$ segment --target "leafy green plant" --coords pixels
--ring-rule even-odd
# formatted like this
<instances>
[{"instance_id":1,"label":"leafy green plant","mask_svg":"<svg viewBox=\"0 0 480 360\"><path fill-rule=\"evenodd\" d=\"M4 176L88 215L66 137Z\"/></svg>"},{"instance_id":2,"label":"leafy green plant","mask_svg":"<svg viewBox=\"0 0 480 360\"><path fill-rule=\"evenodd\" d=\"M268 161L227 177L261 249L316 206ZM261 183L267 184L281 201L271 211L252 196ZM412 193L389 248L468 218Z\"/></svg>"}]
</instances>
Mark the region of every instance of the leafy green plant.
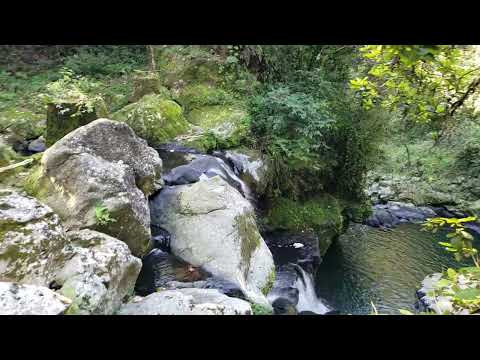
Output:
<instances>
[{"instance_id":1,"label":"leafy green plant","mask_svg":"<svg viewBox=\"0 0 480 360\"><path fill-rule=\"evenodd\" d=\"M272 315L273 313L273 311L265 306L260 304L254 303L251 305L253 315Z\"/></svg>"},{"instance_id":2,"label":"leafy green plant","mask_svg":"<svg viewBox=\"0 0 480 360\"><path fill-rule=\"evenodd\" d=\"M474 238L465 228L464 224L470 222L476 221L476 217L470 217L458 219L456 218L445 218L440 217L429 219L423 224L424 229L429 230L435 233L441 228L447 225L450 227L451 231L447 236L448 242L439 242L445 249L445 250L454 254L456 260L460 261L465 258L471 258L477 267L480 267L480 264L478 256L478 250L473 247Z\"/></svg>"},{"instance_id":3,"label":"leafy green plant","mask_svg":"<svg viewBox=\"0 0 480 360\"><path fill-rule=\"evenodd\" d=\"M117 220L111 217L109 210L104 204L100 203L98 203L95 208L95 215L96 221L98 225L107 225L107 224L116 222Z\"/></svg>"},{"instance_id":4,"label":"leafy green plant","mask_svg":"<svg viewBox=\"0 0 480 360\"><path fill-rule=\"evenodd\" d=\"M45 104L56 104L73 103L77 105L80 110L77 115L83 112L91 112L95 109L95 105L104 100L102 96L95 92L101 87L98 82L75 74L71 69L65 68L60 70L61 78L51 83L46 86L46 92L38 95ZM68 112L68 109L63 110Z\"/></svg>"},{"instance_id":5,"label":"leafy green plant","mask_svg":"<svg viewBox=\"0 0 480 360\"><path fill-rule=\"evenodd\" d=\"M443 274L442 278L435 284L435 289L428 295L435 298L441 296L451 301L453 309L453 313L467 313L472 314L480 311L480 264L478 254L478 250L473 247L473 236L466 231L464 224L475 221L476 217L458 218L440 218L428 219L424 225L425 229L435 232L439 229L447 225L451 228L450 232L447 236L448 242L439 242L448 252L453 253L457 261L467 258L471 258L476 266L472 267L464 267L456 270L451 268L447 269Z\"/></svg>"}]
</instances>

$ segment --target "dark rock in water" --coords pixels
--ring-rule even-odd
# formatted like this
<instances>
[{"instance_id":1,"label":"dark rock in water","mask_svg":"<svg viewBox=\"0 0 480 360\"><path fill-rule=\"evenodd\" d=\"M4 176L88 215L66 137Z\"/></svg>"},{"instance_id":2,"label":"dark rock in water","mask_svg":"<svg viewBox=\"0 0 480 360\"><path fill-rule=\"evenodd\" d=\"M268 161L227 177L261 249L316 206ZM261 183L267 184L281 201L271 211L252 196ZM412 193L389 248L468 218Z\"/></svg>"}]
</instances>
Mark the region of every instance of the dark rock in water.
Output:
<instances>
[{"instance_id":1,"label":"dark rock in water","mask_svg":"<svg viewBox=\"0 0 480 360\"><path fill-rule=\"evenodd\" d=\"M391 228L401 223L409 222L418 223L422 222L429 218L437 216L438 212L441 208L418 207L411 204L395 202L387 202L389 203L374 205L373 208L373 213L365 222L365 224L374 227L380 227Z\"/></svg>"},{"instance_id":2,"label":"dark rock in water","mask_svg":"<svg viewBox=\"0 0 480 360\"><path fill-rule=\"evenodd\" d=\"M295 306L292 302L287 299L283 298L277 298L272 304L272 306L274 310L274 314L277 315L297 315L298 313Z\"/></svg>"},{"instance_id":3,"label":"dark rock in water","mask_svg":"<svg viewBox=\"0 0 480 360\"><path fill-rule=\"evenodd\" d=\"M320 314L310 311L302 311L297 314L299 315L320 315Z\"/></svg>"},{"instance_id":4,"label":"dark rock in water","mask_svg":"<svg viewBox=\"0 0 480 360\"><path fill-rule=\"evenodd\" d=\"M170 246L171 238L171 234L166 230L160 227L155 225L151 225L152 235L152 239L153 247L162 250L162 251L170 253L171 250Z\"/></svg>"},{"instance_id":5,"label":"dark rock in water","mask_svg":"<svg viewBox=\"0 0 480 360\"><path fill-rule=\"evenodd\" d=\"M170 172L163 176L163 179L167 185L183 185L198 182L203 174L208 178L219 176L245 196L247 196L247 190L242 182L235 174L229 166L221 159L208 155L201 155L188 164L179 166L171 170Z\"/></svg>"},{"instance_id":6,"label":"dark rock in water","mask_svg":"<svg viewBox=\"0 0 480 360\"><path fill-rule=\"evenodd\" d=\"M199 181L202 172L195 169L189 165L182 165L173 169L167 174L162 177L167 185L183 185L193 183Z\"/></svg>"},{"instance_id":7,"label":"dark rock in water","mask_svg":"<svg viewBox=\"0 0 480 360\"><path fill-rule=\"evenodd\" d=\"M28 144L28 151L30 151L32 153L37 153L44 152L47 148L45 141L42 137L39 138L32 141Z\"/></svg>"},{"instance_id":8,"label":"dark rock in water","mask_svg":"<svg viewBox=\"0 0 480 360\"><path fill-rule=\"evenodd\" d=\"M168 283L173 281L186 282L193 282L206 279L208 275L203 271L179 259L172 255L157 249L153 249L148 255L143 258L143 266L136 283L135 290L140 296L146 296L154 292L159 288L167 287Z\"/></svg>"},{"instance_id":9,"label":"dark rock in water","mask_svg":"<svg viewBox=\"0 0 480 360\"><path fill-rule=\"evenodd\" d=\"M318 237L312 232L297 233L285 232L271 232L263 234L263 236L272 253L276 267L276 277L273 287L268 295L268 299L273 302L280 298L290 302L295 306L299 303L299 290L296 285L299 275L295 267L299 265L306 271L311 274L315 274L321 262L321 258L318 243Z\"/></svg>"},{"instance_id":10,"label":"dark rock in water","mask_svg":"<svg viewBox=\"0 0 480 360\"><path fill-rule=\"evenodd\" d=\"M341 314L340 311L336 310L333 310L329 311L323 315L339 315Z\"/></svg>"},{"instance_id":11,"label":"dark rock in water","mask_svg":"<svg viewBox=\"0 0 480 360\"><path fill-rule=\"evenodd\" d=\"M173 143L166 144L162 144L155 147L161 158L163 162L163 168L165 172L168 172L175 168L179 166L186 165L192 161L197 158L200 153L198 150Z\"/></svg>"},{"instance_id":12,"label":"dark rock in water","mask_svg":"<svg viewBox=\"0 0 480 360\"><path fill-rule=\"evenodd\" d=\"M295 233L289 232L271 232L262 234L274 257L275 263L280 266L292 263L300 264L306 271L313 274L321 263L321 257L319 247L319 240L316 234L312 232Z\"/></svg>"},{"instance_id":13,"label":"dark rock in water","mask_svg":"<svg viewBox=\"0 0 480 360\"><path fill-rule=\"evenodd\" d=\"M292 264L282 265L277 266L276 272L276 276L274 284L271 290L268 295L268 299L271 301L280 298L287 300L295 306L297 305L299 298L299 290L295 285L298 278L298 274L295 270Z\"/></svg>"},{"instance_id":14,"label":"dark rock in water","mask_svg":"<svg viewBox=\"0 0 480 360\"><path fill-rule=\"evenodd\" d=\"M214 277L210 277L206 279L205 288L210 289L217 289L222 293L228 296L242 299L247 300L241 289L236 285L226 280L221 279Z\"/></svg>"}]
</instances>

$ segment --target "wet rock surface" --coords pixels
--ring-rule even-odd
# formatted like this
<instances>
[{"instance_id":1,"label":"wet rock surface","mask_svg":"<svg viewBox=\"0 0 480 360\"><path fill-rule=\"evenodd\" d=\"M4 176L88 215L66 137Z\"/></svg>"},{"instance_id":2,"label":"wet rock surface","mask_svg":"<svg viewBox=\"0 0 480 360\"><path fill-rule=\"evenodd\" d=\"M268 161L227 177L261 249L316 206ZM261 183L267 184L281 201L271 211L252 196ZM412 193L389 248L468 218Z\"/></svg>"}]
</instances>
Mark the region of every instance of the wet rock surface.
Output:
<instances>
[{"instance_id":1,"label":"wet rock surface","mask_svg":"<svg viewBox=\"0 0 480 360\"><path fill-rule=\"evenodd\" d=\"M274 266L272 256L257 228L252 205L235 189L218 176L189 185L168 186L150 201L152 224L165 229L172 235L171 248L173 254L194 266L200 267L214 276L231 282L237 285L250 300L269 305L261 290L268 286L270 277L274 271Z\"/></svg>"}]
</instances>

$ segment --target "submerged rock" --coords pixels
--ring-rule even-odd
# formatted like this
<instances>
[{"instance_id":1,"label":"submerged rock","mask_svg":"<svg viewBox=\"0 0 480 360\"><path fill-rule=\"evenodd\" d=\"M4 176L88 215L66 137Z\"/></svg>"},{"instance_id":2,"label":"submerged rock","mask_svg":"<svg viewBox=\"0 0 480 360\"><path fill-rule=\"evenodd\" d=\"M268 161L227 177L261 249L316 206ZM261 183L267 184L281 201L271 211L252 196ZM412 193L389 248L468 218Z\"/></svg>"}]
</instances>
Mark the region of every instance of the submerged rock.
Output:
<instances>
[{"instance_id":1,"label":"submerged rock","mask_svg":"<svg viewBox=\"0 0 480 360\"><path fill-rule=\"evenodd\" d=\"M71 300L47 288L42 286L21 284L9 282L0 282L0 315L59 315L63 314L71 304Z\"/></svg>"},{"instance_id":2,"label":"submerged rock","mask_svg":"<svg viewBox=\"0 0 480 360\"><path fill-rule=\"evenodd\" d=\"M161 187L162 162L156 151L148 146L145 141L137 137L131 128L125 124L105 119L99 119L70 133L45 152L42 158L41 166L31 177L34 195L52 208L60 215L66 228L73 230L88 228L100 231L126 242L133 254L140 257L147 253L150 240L150 218L147 197Z\"/></svg>"},{"instance_id":3,"label":"submerged rock","mask_svg":"<svg viewBox=\"0 0 480 360\"><path fill-rule=\"evenodd\" d=\"M244 293L249 300L269 306L265 296L273 283L274 275L274 265L271 253L258 231L254 215L254 210L250 203L236 190L219 177L215 177L189 185L181 185L173 187L167 187L151 200L151 208L152 224L160 226L170 232L172 236L171 245L172 253L193 265L200 267L215 276L236 284Z\"/></svg>"},{"instance_id":4,"label":"submerged rock","mask_svg":"<svg viewBox=\"0 0 480 360\"><path fill-rule=\"evenodd\" d=\"M250 315L252 311L249 303L240 299L230 298L217 290L211 289L180 289L178 290L167 290L154 293L136 302L129 303L123 306L118 313L120 315Z\"/></svg>"},{"instance_id":5,"label":"submerged rock","mask_svg":"<svg viewBox=\"0 0 480 360\"><path fill-rule=\"evenodd\" d=\"M170 282L193 282L205 279L207 275L205 272L174 256L158 249L153 249L143 260L143 265L135 287L137 293L143 296L146 296L154 292L158 289L167 287Z\"/></svg>"}]
</instances>

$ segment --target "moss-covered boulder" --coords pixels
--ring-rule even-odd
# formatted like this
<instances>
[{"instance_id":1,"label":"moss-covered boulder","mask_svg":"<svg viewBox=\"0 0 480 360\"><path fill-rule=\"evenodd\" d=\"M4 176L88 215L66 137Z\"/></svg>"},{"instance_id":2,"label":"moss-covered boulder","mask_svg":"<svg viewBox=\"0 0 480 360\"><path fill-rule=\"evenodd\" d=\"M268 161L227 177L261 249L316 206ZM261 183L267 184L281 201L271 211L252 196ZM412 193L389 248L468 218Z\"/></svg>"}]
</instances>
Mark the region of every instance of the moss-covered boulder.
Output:
<instances>
[{"instance_id":1,"label":"moss-covered boulder","mask_svg":"<svg viewBox=\"0 0 480 360\"><path fill-rule=\"evenodd\" d=\"M187 115L187 120L195 126L199 130L195 133L177 140L186 146L195 148L201 151L209 151L213 150L228 149L240 146L244 142L248 135L249 128L248 121L248 115L242 107L238 106L227 106L216 105L212 106L207 106L190 111Z\"/></svg>"},{"instance_id":2,"label":"moss-covered boulder","mask_svg":"<svg viewBox=\"0 0 480 360\"><path fill-rule=\"evenodd\" d=\"M56 211L60 216L68 229L81 229L88 228L105 233L125 242L135 256L141 257L148 252L151 237L149 211L147 197L161 188L162 184L161 177L162 163L157 152L148 146L146 141L136 136L133 130L126 124L105 119L99 119L70 133L56 143L43 154L40 167L31 173L25 185L29 192Z\"/></svg>"},{"instance_id":3,"label":"moss-covered boulder","mask_svg":"<svg viewBox=\"0 0 480 360\"><path fill-rule=\"evenodd\" d=\"M26 110L11 109L9 110L0 112L0 129L8 129L8 132L12 133L24 140L36 139L45 133L46 127L45 115L36 113Z\"/></svg>"},{"instance_id":4,"label":"moss-covered boulder","mask_svg":"<svg viewBox=\"0 0 480 360\"><path fill-rule=\"evenodd\" d=\"M137 102L127 106L112 115L112 119L127 123L135 132L140 137L145 139L151 145L164 143L173 140L175 137L188 131L190 126L184 116L181 106L175 102L160 95L152 94L143 97Z\"/></svg>"},{"instance_id":5,"label":"moss-covered boulder","mask_svg":"<svg viewBox=\"0 0 480 360\"><path fill-rule=\"evenodd\" d=\"M233 95L221 88L210 84L201 83L199 84L193 84L187 85L179 91L179 93L175 98L183 107L186 113L192 110L201 108L206 106L225 105L231 105L234 101Z\"/></svg>"},{"instance_id":6,"label":"moss-covered boulder","mask_svg":"<svg viewBox=\"0 0 480 360\"><path fill-rule=\"evenodd\" d=\"M172 236L171 245L172 253L194 266L198 266L215 276L231 282L240 288L247 298L251 301L269 306L264 294L271 288L275 270L271 253L260 234L256 224L254 210L251 204L235 189L218 176L192 184L175 186L166 188L150 201L150 210L153 224L169 231Z\"/></svg>"},{"instance_id":7,"label":"moss-covered boulder","mask_svg":"<svg viewBox=\"0 0 480 360\"><path fill-rule=\"evenodd\" d=\"M222 78L221 73L221 59L208 51L209 50L199 46L181 46L164 46L156 47L156 60L160 76L163 80L164 85L170 88L176 88L181 87L185 84L202 82L214 84L220 82Z\"/></svg>"},{"instance_id":8,"label":"moss-covered boulder","mask_svg":"<svg viewBox=\"0 0 480 360\"><path fill-rule=\"evenodd\" d=\"M156 94L160 95L165 98L170 98L170 92L166 87L162 85L161 79L157 73L147 72L145 73L141 73L136 76L133 81L133 93L130 99L131 103L136 102L146 95L152 94Z\"/></svg>"},{"instance_id":9,"label":"moss-covered boulder","mask_svg":"<svg viewBox=\"0 0 480 360\"><path fill-rule=\"evenodd\" d=\"M35 199L10 190L0 190L0 281L8 281L26 283L48 287L55 278L57 269L64 265L67 258L69 241L66 237L58 216L48 207L40 203Z\"/></svg>"},{"instance_id":10,"label":"moss-covered boulder","mask_svg":"<svg viewBox=\"0 0 480 360\"><path fill-rule=\"evenodd\" d=\"M46 141L47 146L51 146L56 142L72 131L97 119L104 117L105 113L103 106L99 105L98 109L89 109L82 105L74 103L68 103L54 104L52 103L47 106L47 118Z\"/></svg>"},{"instance_id":11,"label":"moss-covered boulder","mask_svg":"<svg viewBox=\"0 0 480 360\"><path fill-rule=\"evenodd\" d=\"M339 202L332 196L325 194L325 195L303 202L294 201L287 198L277 198L273 203L268 213L266 221L266 225L273 230L285 230L297 232L313 230L318 236L319 240L319 249L322 256L326 253L334 238L340 234L343 228L343 223L342 208Z\"/></svg>"}]
</instances>

